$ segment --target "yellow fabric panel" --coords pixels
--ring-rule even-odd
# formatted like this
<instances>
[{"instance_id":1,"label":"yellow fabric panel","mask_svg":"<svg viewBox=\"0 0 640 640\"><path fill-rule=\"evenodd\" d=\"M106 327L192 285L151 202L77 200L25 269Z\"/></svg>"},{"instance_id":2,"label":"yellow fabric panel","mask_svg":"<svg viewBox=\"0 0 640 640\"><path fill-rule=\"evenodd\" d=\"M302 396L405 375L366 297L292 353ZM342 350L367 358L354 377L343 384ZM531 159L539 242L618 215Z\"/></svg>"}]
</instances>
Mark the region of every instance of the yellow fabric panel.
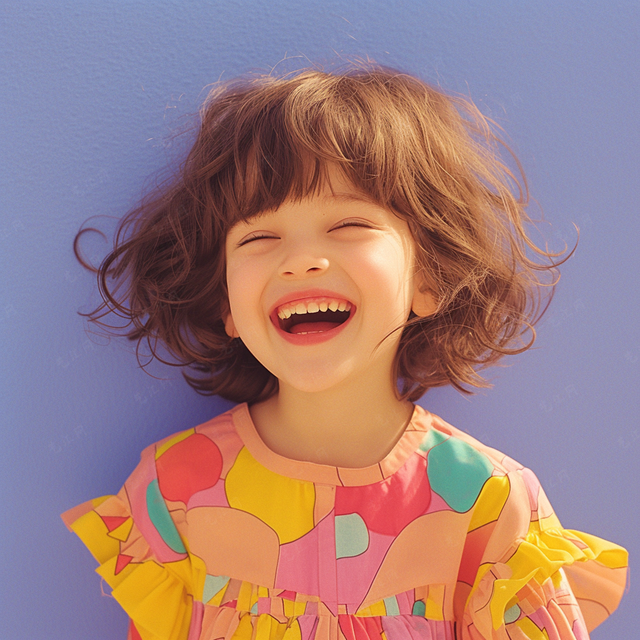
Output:
<instances>
[{"instance_id":1,"label":"yellow fabric panel","mask_svg":"<svg viewBox=\"0 0 640 640\"><path fill-rule=\"evenodd\" d=\"M252 583L244 581L241 584L239 593L237 599L237 609L241 611L250 611L252 604Z\"/></svg>"},{"instance_id":2,"label":"yellow fabric panel","mask_svg":"<svg viewBox=\"0 0 640 640\"><path fill-rule=\"evenodd\" d=\"M116 587L132 573L140 565L137 563L131 563L126 566L116 575L115 572L118 556L116 555L105 562L96 569L96 573L102 577L112 588Z\"/></svg>"},{"instance_id":3,"label":"yellow fabric panel","mask_svg":"<svg viewBox=\"0 0 640 640\"><path fill-rule=\"evenodd\" d=\"M193 576L193 567L189 558L185 558L180 561L168 562L161 566L170 574L174 576L184 585L191 585Z\"/></svg>"},{"instance_id":4,"label":"yellow fabric panel","mask_svg":"<svg viewBox=\"0 0 640 640\"><path fill-rule=\"evenodd\" d=\"M469 531L472 531L490 522L497 520L504 505L508 497L510 488L510 482L507 476L495 476L488 479L478 497L469 526Z\"/></svg>"},{"instance_id":5,"label":"yellow fabric panel","mask_svg":"<svg viewBox=\"0 0 640 640\"><path fill-rule=\"evenodd\" d=\"M239 453L225 480L226 496L231 507L247 512L263 521L276 532L282 545L302 537L314 527L315 486L312 482L293 479L275 473L258 463L245 447Z\"/></svg>"},{"instance_id":6,"label":"yellow fabric panel","mask_svg":"<svg viewBox=\"0 0 640 640\"><path fill-rule=\"evenodd\" d=\"M306 602L295 602L287 599L283 599L284 611L284 615L290 618L291 617L302 615L305 613L306 606Z\"/></svg>"},{"instance_id":7,"label":"yellow fabric panel","mask_svg":"<svg viewBox=\"0 0 640 640\"><path fill-rule=\"evenodd\" d=\"M445 585L431 585L428 591L428 595L425 604L426 605L425 612L425 618L435 620L444 620L444 597Z\"/></svg>"},{"instance_id":8,"label":"yellow fabric panel","mask_svg":"<svg viewBox=\"0 0 640 640\"><path fill-rule=\"evenodd\" d=\"M143 630L149 633L151 638L166 638L166 640L184 640L187 636L190 624L192 600L187 594L183 584L162 566L154 562L150 561L132 567L132 571L112 591L113 596L133 620L143 636Z\"/></svg>"},{"instance_id":9,"label":"yellow fabric panel","mask_svg":"<svg viewBox=\"0 0 640 640\"><path fill-rule=\"evenodd\" d=\"M240 616L238 625L233 634L230 640L252 640L253 628L251 617L248 613ZM264 616L259 616L258 621L256 632L256 636L253 640L269 640L269 634L261 633L261 627L259 620Z\"/></svg>"},{"instance_id":10,"label":"yellow fabric panel","mask_svg":"<svg viewBox=\"0 0 640 640\"><path fill-rule=\"evenodd\" d=\"M515 625L520 628L527 637L531 640L550 640L546 629L542 631L528 618L526 617L515 622Z\"/></svg>"},{"instance_id":11,"label":"yellow fabric panel","mask_svg":"<svg viewBox=\"0 0 640 640\"><path fill-rule=\"evenodd\" d=\"M187 582L190 586L189 592L200 601L202 600L207 572L203 561L197 556L189 554L189 557L181 562L190 569L190 578Z\"/></svg>"},{"instance_id":12,"label":"yellow fabric panel","mask_svg":"<svg viewBox=\"0 0 640 640\"><path fill-rule=\"evenodd\" d=\"M572 530L566 530L573 536L583 541L592 551L596 560L602 564L610 568L624 568L628 566L628 551L622 547L616 544L586 533Z\"/></svg>"},{"instance_id":13,"label":"yellow fabric panel","mask_svg":"<svg viewBox=\"0 0 640 640\"><path fill-rule=\"evenodd\" d=\"M519 590L536 574L537 570L536 568L527 575L519 579L499 579L495 580L493 588L493 595L490 602L491 617L494 630L499 629L504 623L504 614L508 604Z\"/></svg>"},{"instance_id":14,"label":"yellow fabric panel","mask_svg":"<svg viewBox=\"0 0 640 640\"><path fill-rule=\"evenodd\" d=\"M133 522L132 518L130 518L115 529L108 533L108 536L117 540L123 542L127 540L133 526Z\"/></svg>"},{"instance_id":15,"label":"yellow fabric panel","mask_svg":"<svg viewBox=\"0 0 640 640\"><path fill-rule=\"evenodd\" d=\"M527 535L526 540L538 546L544 550L553 550L566 552L572 557L577 559L587 554L588 557L592 557L592 552L590 548L581 549L571 535L567 531L560 527L542 527L539 521L531 522Z\"/></svg>"},{"instance_id":16,"label":"yellow fabric panel","mask_svg":"<svg viewBox=\"0 0 640 640\"><path fill-rule=\"evenodd\" d=\"M105 524L98 514L94 511L89 511L82 516L71 525L71 529L77 534L99 563L102 564L119 553L120 547L119 540L108 537L108 530Z\"/></svg>"},{"instance_id":17,"label":"yellow fabric panel","mask_svg":"<svg viewBox=\"0 0 640 640\"><path fill-rule=\"evenodd\" d=\"M559 571L551 575L552 582L554 586L554 588L558 589L561 585L563 578L562 572L560 571Z\"/></svg>"},{"instance_id":18,"label":"yellow fabric panel","mask_svg":"<svg viewBox=\"0 0 640 640\"><path fill-rule=\"evenodd\" d=\"M298 621L294 619L293 623L286 627L285 631L284 636L282 636L283 640L301 640L302 635L300 626Z\"/></svg>"},{"instance_id":19,"label":"yellow fabric panel","mask_svg":"<svg viewBox=\"0 0 640 640\"><path fill-rule=\"evenodd\" d=\"M301 631L298 622L294 621L290 624L276 620L272 615L266 614L252 617L248 613L241 617L239 625L231 640L301 640Z\"/></svg>"},{"instance_id":20,"label":"yellow fabric panel","mask_svg":"<svg viewBox=\"0 0 640 640\"><path fill-rule=\"evenodd\" d=\"M163 640L162 638L154 633L139 627L136 624L136 629L141 639L142 640Z\"/></svg>"},{"instance_id":21,"label":"yellow fabric panel","mask_svg":"<svg viewBox=\"0 0 640 640\"><path fill-rule=\"evenodd\" d=\"M505 564L511 568L515 576L520 576L531 571L532 566L537 568L533 572L534 576L540 570L539 582L541 583L549 576L563 565L560 561L551 571L548 566L549 562L545 554L537 547L529 543L524 542L520 544L517 550Z\"/></svg>"},{"instance_id":22,"label":"yellow fabric panel","mask_svg":"<svg viewBox=\"0 0 640 640\"><path fill-rule=\"evenodd\" d=\"M386 616L386 608L383 599L365 608L359 609L355 615L365 617Z\"/></svg>"}]
</instances>

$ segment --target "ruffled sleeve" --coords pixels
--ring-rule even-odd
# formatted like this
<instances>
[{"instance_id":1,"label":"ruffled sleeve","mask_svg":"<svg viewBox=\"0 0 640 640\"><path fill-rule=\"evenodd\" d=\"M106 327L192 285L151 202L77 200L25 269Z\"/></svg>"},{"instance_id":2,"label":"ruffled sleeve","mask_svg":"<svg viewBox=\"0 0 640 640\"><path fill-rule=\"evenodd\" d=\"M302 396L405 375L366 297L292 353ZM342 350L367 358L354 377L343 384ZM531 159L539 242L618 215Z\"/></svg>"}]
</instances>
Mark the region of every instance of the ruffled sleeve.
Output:
<instances>
[{"instance_id":1,"label":"ruffled sleeve","mask_svg":"<svg viewBox=\"0 0 640 640\"><path fill-rule=\"evenodd\" d=\"M107 496L84 503L64 513L62 518L68 528L77 534L100 564L96 571L112 589L111 594L119 603L132 620L128 638L146 640L187 640L192 616L194 590L204 579L204 572L187 552L174 521L159 491L155 465L155 448L151 447L143 452L140 463L117 495Z\"/></svg>"},{"instance_id":2,"label":"ruffled sleeve","mask_svg":"<svg viewBox=\"0 0 640 640\"><path fill-rule=\"evenodd\" d=\"M466 602L461 622L461 639L470 640L588 640L590 632L617 608L626 586L628 554L622 547L593 536L575 531L563 529L533 473L521 467L510 471L500 482L506 488L501 498L486 496L488 505L478 501L478 515L473 517L479 530L489 530L476 577ZM481 520L489 513L500 514L493 521L485 523Z\"/></svg>"}]
</instances>

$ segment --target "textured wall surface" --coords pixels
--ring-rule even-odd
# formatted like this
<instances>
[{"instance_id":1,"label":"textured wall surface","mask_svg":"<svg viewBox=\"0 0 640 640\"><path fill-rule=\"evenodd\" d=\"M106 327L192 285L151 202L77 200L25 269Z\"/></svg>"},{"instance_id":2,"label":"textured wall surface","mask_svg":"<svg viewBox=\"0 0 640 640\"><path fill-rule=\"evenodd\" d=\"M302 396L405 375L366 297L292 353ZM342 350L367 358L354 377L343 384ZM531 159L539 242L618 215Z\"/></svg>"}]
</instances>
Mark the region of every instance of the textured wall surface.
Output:
<instances>
[{"instance_id":1,"label":"textured wall surface","mask_svg":"<svg viewBox=\"0 0 640 640\"><path fill-rule=\"evenodd\" d=\"M554 304L541 324L536 348L493 372L494 389L466 399L449 389L428 393L420 404L536 470L565 527L584 530L627 546L637 558L640 430L639 215L640 5L636 2L461 0L324 0L320 2L284 0L77 0L0 2L0 125L3 161L0 190L1 480L2 484L0 638L10 640L102 640L125 637L126 618L112 599L101 596L92 558L64 527L58 513L84 500L117 491L148 443L213 416L228 406L220 400L201 398L188 389L177 370L153 369L165 379L151 378L138 368L130 344L89 335L77 310L89 310L98 298L93 280L74 260L71 241L80 224L93 215L105 231L139 199L149 176L161 174L178 159L188 137L175 137L187 124L213 82L251 70L290 69L339 56L368 56L468 95L504 127L528 174L532 192L553 226L547 228L552 248L575 242L574 221L582 231L576 256L565 266ZM592 635L596 639L635 639L632 617L640 605L634 584L616 614ZM100 260L108 246L95 235L85 246L90 259Z\"/></svg>"}]
</instances>

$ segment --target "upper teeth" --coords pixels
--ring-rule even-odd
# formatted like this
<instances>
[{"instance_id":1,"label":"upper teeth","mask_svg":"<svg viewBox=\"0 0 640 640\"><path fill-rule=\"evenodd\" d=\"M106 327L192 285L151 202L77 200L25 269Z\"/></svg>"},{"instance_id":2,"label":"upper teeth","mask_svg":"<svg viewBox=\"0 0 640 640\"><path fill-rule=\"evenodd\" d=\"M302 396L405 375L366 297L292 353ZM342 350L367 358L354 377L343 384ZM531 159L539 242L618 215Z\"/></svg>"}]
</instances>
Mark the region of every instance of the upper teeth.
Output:
<instances>
[{"instance_id":1,"label":"upper teeth","mask_svg":"<svg viewBox=\"0 0 640 640\"><path fill-rule=\"evenodd\" d=\"M350 311L351 307L350 303L343 300L325 300L321 301L302 301L289 303L281 306L278 310L278 318L285 319L294 314L299 314L316 313L320 311L324 312L328 310L335 311Z\"/></svg>"}]
</instances>

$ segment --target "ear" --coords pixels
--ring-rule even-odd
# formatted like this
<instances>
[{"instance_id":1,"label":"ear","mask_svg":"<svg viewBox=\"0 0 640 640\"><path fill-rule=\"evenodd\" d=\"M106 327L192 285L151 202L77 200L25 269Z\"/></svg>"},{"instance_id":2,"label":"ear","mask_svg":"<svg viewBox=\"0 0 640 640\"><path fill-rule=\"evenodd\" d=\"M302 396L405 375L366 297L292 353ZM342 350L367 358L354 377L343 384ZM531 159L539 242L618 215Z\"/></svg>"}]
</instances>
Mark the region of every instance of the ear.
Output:
<instances>
[{"instance_id":1,"label":"ear","mask_svg":"<svg viewBox=\"0 0 640 640\"><path fill-rule=\"evenodd\" d=\"M424 284L415 284L411 310L419 317L427 317L432 315L437 311L438 304L432 292L425 288ZM421 290L422 287L425 290Z\"/></svg>"},{"instance_id":2,"label":"ear","mask_svg":"<svg viewBox=\"0 0 640 640\"><path fill-rule=\"evenodd\" d=\"M229 311L226 316L224 323L225 327L225 331L229 337L234 338L239 338L240 336L237 330L230 311Z\"/></svg>"}]
</instances>

